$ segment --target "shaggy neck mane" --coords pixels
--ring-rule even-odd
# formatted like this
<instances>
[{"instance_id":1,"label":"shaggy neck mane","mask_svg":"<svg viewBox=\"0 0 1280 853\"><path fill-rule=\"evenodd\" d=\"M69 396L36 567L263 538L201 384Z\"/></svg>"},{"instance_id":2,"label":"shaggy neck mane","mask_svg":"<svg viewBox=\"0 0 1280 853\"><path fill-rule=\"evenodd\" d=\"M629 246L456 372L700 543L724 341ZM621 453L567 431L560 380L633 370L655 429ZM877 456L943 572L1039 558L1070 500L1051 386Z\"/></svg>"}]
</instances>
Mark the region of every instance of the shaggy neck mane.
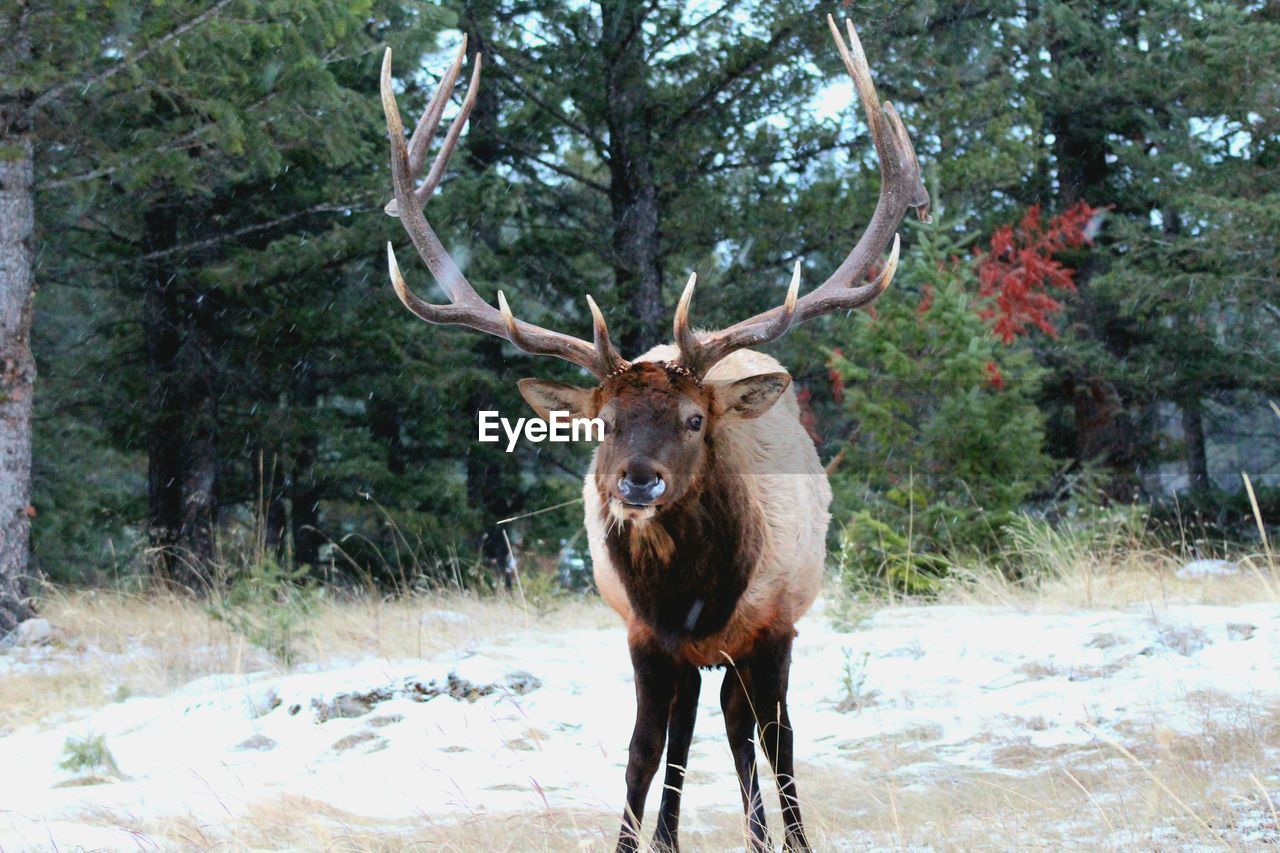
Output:
<instances>
[{"instance_id":1,"label":"shaggy neck mane","mask_svg":"<svg viewBox=\"0 0 1280 853\"><path fill-rule=\"evenodd\" d=\"M716 455L714 444L708 442L705 472L684 496L643 523L610 519L606 495L601 508L607 527L606 544L635 614L649 626L659 643L673 652L681 641L709 636L726 625L750 578L763 544L762 520L754 503L748 499L743 481Z\"/></svg>"}]
</instances>

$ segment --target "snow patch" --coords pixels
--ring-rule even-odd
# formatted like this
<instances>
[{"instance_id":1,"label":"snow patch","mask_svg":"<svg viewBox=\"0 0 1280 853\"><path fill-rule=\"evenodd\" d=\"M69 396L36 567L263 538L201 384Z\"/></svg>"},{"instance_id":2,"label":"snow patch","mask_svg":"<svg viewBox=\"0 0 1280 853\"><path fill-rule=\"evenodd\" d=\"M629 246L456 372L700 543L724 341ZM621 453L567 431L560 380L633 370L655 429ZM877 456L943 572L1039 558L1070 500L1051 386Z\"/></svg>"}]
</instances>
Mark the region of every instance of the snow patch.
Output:
<instances>
[{"instance_id":1,"label":"snow patch","mask_svg":"<svg viewBox=\"0 0 1280 853\"><path fill-rule=\"evenodd\" d=\"M1214 559L1198 559L1185 564L1176 571L1176 576L1181 579L1193 579L1197 578L1230 576L1238 574L1240 570L1238 565L1229 561Z\"/></svg>"},{"instance_id":2,"label":"snow patch","mask_svg":"<svg viewBox=\"0 0 1280 853\"><path fill-rule=\"evenodd\" d=\"M105 814L125 822L183 814L217 827L283 795L306 797L372 821L542 810L559 805L618 811L635 701L624 629L620 626L602 630L532 631L421 660L365 660L285 674L245 673L204 677L164 697L133 697L43 729L31 726L0 738L0 766L24 768L22 774L0 774L0 848L119 847L126 835L100 827ZM969 769L1012 775L1037 772L1037 752L1098 743L1101 734L1123 743L1136 726L1194 733L1212 719L1229 725L1249 708L1273 709L1280 696L1280 604L1173 606L1160 610L1029 612L994 607L910 607L882 610L851 631L836 630L817 616L800 623L791 675L791 713L799 761L856 770L883 755L886 743L907 747L899 781L930 783ZM707 671L690 759L698 779L685 790L685 820L695 826L701 814L737 811L739 797L718 703L720 674ZM124 777L108 784L60 788L70 776L58 767L67 741L102 734ZM95 826L77 820L92 811Z\"/></svg>"}]
</instances>

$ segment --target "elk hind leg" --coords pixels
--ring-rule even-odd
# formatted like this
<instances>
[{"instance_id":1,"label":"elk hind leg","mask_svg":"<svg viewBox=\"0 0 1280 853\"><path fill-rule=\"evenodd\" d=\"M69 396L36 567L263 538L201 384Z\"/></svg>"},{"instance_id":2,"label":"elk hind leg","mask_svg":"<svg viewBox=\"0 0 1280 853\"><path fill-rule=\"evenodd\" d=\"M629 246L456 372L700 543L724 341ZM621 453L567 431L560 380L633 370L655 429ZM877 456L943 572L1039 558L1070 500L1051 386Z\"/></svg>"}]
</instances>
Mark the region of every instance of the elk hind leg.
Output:
<instances>
[{"instance_id":1,"label":"elk hind leg","mask_svg":"<svg viewBox=\"0 0 1280 853\"><path fill-rule=\"evenodd\" d=\"M759 785L754 744L752 737L756 724L751 698L751 673L747 668L730 665L727 669L721 692L721 702L729 742L739 780L751 849L754 853L772 849L767 829L763 801Z\"/></svg>"},{"instance_id":2,"label":"elk hind leg","mask_svg":"<svg viewBox=\"0 0 1280 853\"><path fill-rule=\"evenodd\" d=\"M759 740L774 771L777 782L785 829L784 848L788 850L806 851L811 849L804 830L799 803L794 770L793 732L787 708L787 695L793 633L784 636L759 651L749 664L752 670L752 697L758 717Z\"/></svg>"}]
</instances>

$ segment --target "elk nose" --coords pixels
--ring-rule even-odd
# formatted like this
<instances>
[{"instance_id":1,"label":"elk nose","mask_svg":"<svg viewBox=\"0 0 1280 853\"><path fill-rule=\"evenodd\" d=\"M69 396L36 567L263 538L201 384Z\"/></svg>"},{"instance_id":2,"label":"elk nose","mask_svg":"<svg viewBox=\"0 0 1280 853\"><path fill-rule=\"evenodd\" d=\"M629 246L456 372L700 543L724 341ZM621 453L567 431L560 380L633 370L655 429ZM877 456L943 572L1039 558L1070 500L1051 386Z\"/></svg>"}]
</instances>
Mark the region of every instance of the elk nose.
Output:
<instances>
[{"instance_id":1,"label":"elk nose","mask_svg":"<svg viewBox=\"0 0 1280 853\"><path fill-rule=\"evenodd\" d=\"M640 505L650 505L665 493L666 483L657 471L646 465L633 465L627 469L619 479L618 486L620 494L625 503Z\"/></svg>"}]
</instances>

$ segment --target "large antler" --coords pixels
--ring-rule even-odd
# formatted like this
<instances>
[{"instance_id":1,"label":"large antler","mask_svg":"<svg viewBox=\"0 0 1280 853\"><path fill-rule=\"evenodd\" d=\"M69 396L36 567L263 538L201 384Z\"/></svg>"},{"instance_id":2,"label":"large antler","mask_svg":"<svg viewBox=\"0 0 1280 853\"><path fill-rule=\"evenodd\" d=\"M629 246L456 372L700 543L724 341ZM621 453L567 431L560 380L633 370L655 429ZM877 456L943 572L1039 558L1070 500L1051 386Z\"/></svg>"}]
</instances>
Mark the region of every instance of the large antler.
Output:
<instances>
[{"instance_id":1,"label":"large antler","mask_svg":"<svg viewBox=\"0 0 1280 853\"><path fill-rule=\"evenodd\" d=\"M823 285L797 299L801 266L797 261L785 303L720 331L696 335L690 328L688 314L697 276L690 278L676 310L674 328L682 365L701 377L716 363L736 350L764 344L781 337L792 326L829 312L853 309L868 305L884 292L896 271L899 249L896 229L909 208L914 208L921 219L927 219L929 197L923 185L915 153L903 123L890 103L881 104L873 83L866 57L852 22L846 21L850 45L846 45L833 18L828 14L828 23L842 58L859 94L879 160L882 181L879 199L872 218L852 251ZM861 285L892 236L893 248L881 274L871 283Z\"/></svg>"},{"instance_id":2,"label":"large antler","mask_svg":"<svg viewBox=\"0 0 1280 853\"><path fill-rule=\"evenodd\" d=\"M498 309L488 304L477 293L443 247L421 210L437 187L477 96L481 65L479 53L460 112L454 120L426 178L414 189L427 157L427 153L465 58L465 39L454 62L442 78L435 93L406 146L403 125L394 94L391 73L392 55L389 47L385 54L381 72L381 96L390 138L392 171L395 199L386 206L387 214L398 217L424 262L451 299L448 306L428 303L409 291L399 269L391 243L387 246L389 270L395 291L406 307L423 320L437 324L457 324L504 338L526 353L557 356L583 367L602 379L627 365L610 341L603 315L590 296L586 297L593 319L594 339L591 343L515 319L501 290L498 294Z\"/></svg>"}]
</instances>

